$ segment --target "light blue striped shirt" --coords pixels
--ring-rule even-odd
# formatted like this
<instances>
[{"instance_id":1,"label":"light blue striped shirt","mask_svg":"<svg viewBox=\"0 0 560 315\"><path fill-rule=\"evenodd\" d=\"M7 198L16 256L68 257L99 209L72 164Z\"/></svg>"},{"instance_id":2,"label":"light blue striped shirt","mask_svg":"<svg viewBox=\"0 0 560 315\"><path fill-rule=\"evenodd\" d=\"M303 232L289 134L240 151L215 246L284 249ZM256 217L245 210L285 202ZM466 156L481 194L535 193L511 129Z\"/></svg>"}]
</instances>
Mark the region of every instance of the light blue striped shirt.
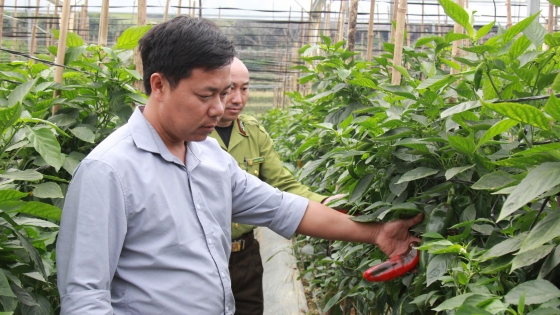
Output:
<instances>
[{"instance_id":1,"label":"light blue striped shirt","mask_svg":"<svg viewBox=\"0 0 560 315\"><path fill-rule=\"evenodd\" d=\"M272 188L239 168L235 160L212 139L188 143L185 165L171 153L138 108L128 123L116 131L94 149L82 162L76 171L66 197L57 244L58 287L61 297L61 314L99 315L108 314L184 315L189 314L233 314L235 309L228 269L228 263L231 247L230 230L232 221L268 227L286 238L294 233L304 214L309 200Z\"/></svg>"}]
</instances>

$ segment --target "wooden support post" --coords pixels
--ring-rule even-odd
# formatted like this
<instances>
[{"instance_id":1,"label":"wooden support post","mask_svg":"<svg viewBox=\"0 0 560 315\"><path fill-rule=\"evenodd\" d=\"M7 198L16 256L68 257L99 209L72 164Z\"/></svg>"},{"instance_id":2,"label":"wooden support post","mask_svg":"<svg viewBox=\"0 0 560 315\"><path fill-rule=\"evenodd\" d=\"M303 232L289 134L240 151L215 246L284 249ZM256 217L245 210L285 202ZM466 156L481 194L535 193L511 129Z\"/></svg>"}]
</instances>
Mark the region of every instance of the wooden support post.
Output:
<instances>
[{"instance_id":1,"label":"wooden support post","mask_svg":"<svg viewBox=\"0 0 560 315\"><path fill-rule=\"evenodd\" d=\"M300 43L299 47L303 47L304 43L304 38L305 28L303 23L303 19L304 13L303 8L301 11L300 28Z\"/></svg>"},{"instance_id":2,"label":"wooden support post","mask_svg":"<svg viewBox=\"0 0 560 315\"><path fill-rule=\"evenodd\" d=\"M349 13L348 35L348 40L347 47L349 51L354 51L355 49L356 35L356 26L357 22L358 0L351 0L350 12Z\"/></svg>"},{"instance_id":3,"label":"wooden support post","mask_svg":"<svg viewBox=\"0 0 560 315\"><path fill-rule=\"evenodd\" d=\"M307 30L307 34L308 42L309 44L313 44L313 36L314 24L313 11L312 13L313 0L310 0L310 8L308 14L308 24L309 26Z\"/></svg>"},{"instance_id":4,"label":"wooden support post","mask_svg":"<svg viewBox=\"0 0 560 315\"><path fill-rule=\"evenodd\" d=\"M396 39L395 36L396 29L394 28L392 22L396 22L397 21L397 17L399 5L399 0L393 0L393 8L392 12L391 21L389 21L389 23L391 31L391 38L390 42L394 44Z\"/></svg>"},{"instance_id":5,"label":"wooden support post","mask_svg":"<svg viewBox=\"0 0 560 315\"><path fill-rule=\"evenodd\" d=\"M405 19L406 27L405 26L406 32L406 44L409 48L411 46L411 42L410 29L409 16L407 12Z\"/></svg>"},{"instance_id":6,"label":"wooden support post","mask_svg":"<svg viewBox=\"0 0 560 315\"><path fill-rule=\"evenodd\" d=\"M330 12L331 10L332 0L328 3L327 9L327 13L325 13L325 28L324 26L325 31L324 35L325 35L332 39L332 37L330 25L330 17L331 13ZM372 0L374 1L376 0Z\"/></svg>"},{"instance_id":7,"label":"wooden support post","mask_svg":"<svg viewBox=\"0 0 560 315\"><path fill-rule=\"evenodd\" d=\"M89 33L87 7L88 9L88 0L85 0L84 4L82 7L81 17L80 22L81 35L85 42L88 43L89 41Z\"/></svg>"},{"instance_id":8,"label":"wooden support post","mask_svg":"<svg viewBox=\"0 0 560 315\"><path fill-rule=\"evenodd\" d=\"M35 17L32 25L31 36L31 40L29 50L29 54L33 56L36 52L36 46L37 42L36 38L37 36L38 18L39 12L40 0L37 0L36 3L35 13ZM33 59L32 62L34 62Z\"/></svg>"},{"instance_id":9,"label":"wooden support post","mask_svg":"<svg viewBox=\"0 0 560 315\"><path fill-rule=\"evenodd\" d=\"M452 47L452 58L454 58L460 56L459 41L454 41ZM462 34L464 31L463 27L458 23L454 23L454 33L458 34ZM464 0L456 0L456 2L459 6L464 7ZM451 74L455 74L459 72L457 69L451 67L450 72Z\"/></svg>"},{"instance_id":10,"label":"wooden support post","mask_svg":"<svg viewBox=\"0 0 560 315\"><path fill-rule=\"evenodd\" d=\"M293 77L293 90L299 92L298 76L300 72L299 71L295 73ZM298 60L298 50L296 47L292 47L292 64L297 64Z\"/></svg>"},{"instance_id":11,"label":"wooden support post","mask_svg":"<svg viewBox=\"0 0 560 315\"><path fill-rule=\"evenodd\" d=\"M142 26L146 25L147 19L147 0L138 0L138 18L137 25ZM135 69L139 72L141 77L143 74L143 68L141 55L139 50L137 46L134 50L134 55ZM134 81L134 87L138 90L144 92L143 85L143 81Z\"/></svg>"},{"instance_id":12,"label":"wooden support post","mask_svg":"<svg viewBox=\"0 0 560 315\"><path fill-rule=\"evenodd\" d=\"M285 104L286 96L285 98L286 86L286 77L284 74L283 79L281 95L281 108L284 109L285 109Z\"/></svg>"},{"instance_id":13,"label":"wooden support post","mask_svg":"<svg viewBox=\"0 0 560 315\"><path fill-rule=\"evenodd\" d=\"M181 14L181 12L182 0L178 0L177 15L178 16L182 15ZM190 15L190 10L189 13Z\"/></svg>"},{"instance_id":14,"label":"wooden support post","mask_svg":"<svg viewBox=\"0 0 560 315\"><path fill-rule=\"evenodd\" d=\"M4 5L4 0L0 0L0 49L2 46L2 33L3 23ZM15 40L14 38L13 40Z\"/></svg>"},{"instance_id":15,"label":"wooden support post","mask_svg":"<svg viewBox=\"0 0 560 315\"><path fill-rule=\"evenodd\" d=\"M163 22L167 21L168 17L169 6L170 4L170 0L166 0L166 3L164 11Z\"/></svg>"},{"instance_id":16,"label":"wooden support post","mask_svg":"<svg viewBox=\"0 0 560 315\"><path fill-rule=\"evenodd\" d=\"M395 34L395 43L393 63L395 65L402 65L402 56L404 37L405 24L405 20L407 9L407 0L399 0L399 5L397 15L397 26ZM392 68L392 85L400 85L401 79L401 74L396 68Z\"/></svg>"},{"instance_id":17,"label":"wooden support post","mask_svg":"<svg viewBox=\"0 0 560 315\"><path fill-rule=\"evenodd\" d=\"M102 4L102 8L100 14L99 30L98 35L98 45L103 46L107 46L108 36L108 31L109 9L109 0L103 0Z\"/></svg>"},{"instance_id":18,"label":"wooden support post","mask_svg":"<svg viewBox=\"0 0 560 315\"><path fill-rule=\"evenodd\" d=\"M51 27L56 29L56 25L58 24L58 20L59 18L58 14L59 0L56 0L54 5L53 20L53 24L54 25ZM54 46L55 42L55 37L53 36L51 36L50 46ZM60 26L58 26L58 29L60 29Z\"/></svg>"},{"instance_id":19,"label":"wooden support post","mask_svg":"<svg viewBox=\"0 0 560 315\"><path fill-rule=\"evenodd\" d=\"M511 4L511 0L507 0L506 2L507 16L507 21L506 28L509 29L512 25L512 21Z\"/></svg>"},{"instance_id":20,"label":"wooden support post","mask_svg":"<svg viewBox=\"0 0 560 315\"><path fill-rule=\"evenodd\" d=\"M437 30L438 34L436 35L442 36L442 31L440 15L440 8L442 6L438 4L437 6L438 10L438 32Z\"/></svg>"},{"instance_id":21,"label":"wooden support post","mask_svg":"<svg viewBox=\"0 0 560 315\"><path fill-rule=\"evenodd\" d=\"M64 0L61 14L60 27L58 46L57 52L56 63L60 65L64 65L65 59L66 46L66 42L69 24L70 10L70 6L71 0ZM63 77L64 67L58 66L55 71L54 81L61 84L63 83ZM52 108L52 113L54 114L60 109L60 105L54 105ZM61 90L54 90L54 99L61 95Z\"/></svg>"},{"instance_id":22,"label":"wooden support post","mask_svg":"<svg viewBox=\"0 0 560 315\"><path fill-rule=\"evenodd\" d=\"M339 18L338 36L337 41L338 42L343 41L344 39L344 28L346 12L346 6L344 6L344 3L348 0L342 0L341 3L341 10Z\"/></svg>"},{"instance_id":23,"label":"wooden support post","mask_svg":"<svg viewBox=\"0 0 560 315\"><path fill-rule=\"evenodd\" d=\"M374 27L375 0L371 0L370 8L370 12L368 28L368 39L367 48L366 59L367 61L371 61L372 57L372 53L374 37L373 25Z\"/></svg>"},{"instance_id":24,"label":"wooden support post","mask_svg":"<svg viewBox=\"0 0 560 315\"><path fill-rule=\"evenodd\" d=\"M17 20L17 13L18 9L17 0L15 0L14 3L13 21L12 30L12 42L11 49L14 50L19 50L18 46L19 42L16 37L17 35L17 29L18 25ZM11 61L15 61L15 56L13 53L11 56Z\"/></svg>"},{"instance_id":25,"label":"wooden support post","mask_svg":"<svg viewBox=\"0 0 560 315\"><path fill-rule=\"evenodd\" d=\"M425 13L424 0L422 0L421 9L421 27L420 31L422 35L425 31L424 24L424 17Z\"/></svg>"},{"instance_id":26,"label":"wooden support post","mask_svg":"<svg viewBox=\"0 0 560 315\"><path fill-rule=\"evenodd\" d=\"M552 33L553 33L554 19L554 4L550 3L549 2L549 7L547 29L549 34Z\"/></svg>"}]
</instances>

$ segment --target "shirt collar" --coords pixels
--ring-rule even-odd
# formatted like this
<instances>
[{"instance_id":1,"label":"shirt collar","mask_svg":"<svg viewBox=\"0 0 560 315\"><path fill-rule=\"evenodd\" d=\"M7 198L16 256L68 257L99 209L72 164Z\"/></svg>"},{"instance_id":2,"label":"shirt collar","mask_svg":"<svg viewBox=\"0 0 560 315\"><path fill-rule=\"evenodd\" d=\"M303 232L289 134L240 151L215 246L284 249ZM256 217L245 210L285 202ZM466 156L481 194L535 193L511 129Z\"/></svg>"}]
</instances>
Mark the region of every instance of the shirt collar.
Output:
<instances>
[{"instance_id":1,"label":"shirt collar","mask_svg":"<svg viewBox=\"0 0 560 315\"><path fill-rule=\"evenodd\" d=\"M146 119L142 113L143 106L138 106L133 113L128 122L130 132L135 143L138 148L143 150L161 155L166 161L182 165L181 161L178 159L170 152L157 132L153 127ZM188 169L191 170L200 163L200 156L202 152L202 148L194 142L187 142L187 161Z\"/></svg>"}]
</instances>

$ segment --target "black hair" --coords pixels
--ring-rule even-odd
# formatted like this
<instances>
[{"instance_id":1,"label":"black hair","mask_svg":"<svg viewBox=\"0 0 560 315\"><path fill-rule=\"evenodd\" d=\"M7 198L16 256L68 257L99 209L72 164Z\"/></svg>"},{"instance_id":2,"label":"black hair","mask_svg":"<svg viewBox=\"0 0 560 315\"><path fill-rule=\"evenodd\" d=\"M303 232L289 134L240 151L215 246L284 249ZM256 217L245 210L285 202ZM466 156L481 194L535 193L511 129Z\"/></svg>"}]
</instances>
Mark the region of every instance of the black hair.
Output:
<instances>
[{"instance_id":1,"label":"black hair","mask_svg":"<svg viewBox=\"0 0 560 315\"><path fill-rule=\"evenodd\" d=\"M193 69L201 67L208 70L217 69L230 64L236 54L234 46L212 21L201 18L192 18L188 16L179 16L153 27L142 37L139 43L144 72L143 77L145 91L147 95L151 94L150 76L155 73L161 73L170 84L171 89L175 89L181 80L190 76Z\"/></svg>"}]
</instances>

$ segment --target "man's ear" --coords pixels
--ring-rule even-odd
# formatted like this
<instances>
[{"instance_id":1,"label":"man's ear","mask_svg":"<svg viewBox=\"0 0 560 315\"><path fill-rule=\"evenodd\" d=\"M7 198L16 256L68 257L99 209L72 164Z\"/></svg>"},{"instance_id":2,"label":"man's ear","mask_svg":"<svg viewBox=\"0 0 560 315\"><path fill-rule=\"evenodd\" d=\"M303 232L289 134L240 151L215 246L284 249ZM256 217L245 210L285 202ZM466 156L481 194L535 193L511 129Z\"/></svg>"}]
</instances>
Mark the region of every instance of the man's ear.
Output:
<instances>
[{"instance_id":1,"label":"man's ear","mask_svg":"<svg viewBox=\"0 0 560 315\"><path fill-rule=\"evenodd\" d=\"M160 99L163 95L164 91L169 88L169 84L168 82L162 74L155 72L157 73L153 73L150 77L151 93L156 99Z\"/></svg>"}]
</instances>

